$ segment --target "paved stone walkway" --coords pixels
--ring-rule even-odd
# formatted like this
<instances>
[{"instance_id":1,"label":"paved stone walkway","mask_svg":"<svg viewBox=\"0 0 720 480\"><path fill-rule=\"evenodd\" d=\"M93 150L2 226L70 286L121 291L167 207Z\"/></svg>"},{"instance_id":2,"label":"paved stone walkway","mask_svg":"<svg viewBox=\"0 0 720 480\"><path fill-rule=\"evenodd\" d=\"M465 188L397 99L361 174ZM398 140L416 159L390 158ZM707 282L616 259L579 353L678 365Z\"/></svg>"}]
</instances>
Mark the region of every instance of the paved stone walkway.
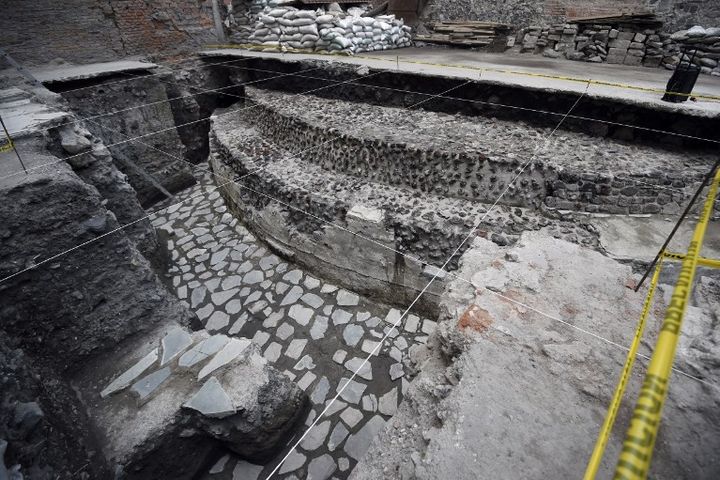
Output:
<instances>
[{"instance_id":1,"label":"paved stone walkway","mask_svg":"<svg viewBox=\"0 0 720 480\"><path fill-rule=\"evenodd\" d=\"M151 218L154 226L173 232L169 244L172 257L168 279L180 298L194 310L210 332L250 338L262 348L263 354L274 366L296 381L311 396L312 408L305 425L310 424L336 393L339 386L349 378L389 329L401 312L316 278L272 253L229 213L219 193L198 194L215 185L209 175L203 175L196 186L177 195L177 201L194 198ZM399 332L395 332L376 356L365 366L293 455L285 463L274 478L345 479L369 446L371 440L395 412L408 383L403 362L411 345L424 342L435 327L435 322L410 314ZM207 479L253 480L266 477L280 457L263 468L226 455L208 471Z\"/></svg>"}]
</instances>

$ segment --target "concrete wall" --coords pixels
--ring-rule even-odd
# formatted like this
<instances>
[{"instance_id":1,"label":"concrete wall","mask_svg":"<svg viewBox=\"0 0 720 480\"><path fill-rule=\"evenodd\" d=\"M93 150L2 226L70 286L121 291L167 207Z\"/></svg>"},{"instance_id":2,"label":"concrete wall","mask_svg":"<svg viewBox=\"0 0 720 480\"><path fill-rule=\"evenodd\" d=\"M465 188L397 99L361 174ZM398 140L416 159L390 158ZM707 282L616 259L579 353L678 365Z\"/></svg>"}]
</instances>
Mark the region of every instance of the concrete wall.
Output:
<instances>
[{"instance_id":1,"label":"concrete wall","mask_svg":"<svg viewBox=\"0 0 720 480\"><path fill-rule=\"evenodd\" d=\"M29 64L46 62L56 58L78 63L94 61L112 60L122 56L149 53L159 53L202 44L213 40L212 19L207 0L66 0L59 2L55 0L36 0L31 3L21 0L5 0L0 15L0 46L18 60Z\"/></svg>"}]
</instances>

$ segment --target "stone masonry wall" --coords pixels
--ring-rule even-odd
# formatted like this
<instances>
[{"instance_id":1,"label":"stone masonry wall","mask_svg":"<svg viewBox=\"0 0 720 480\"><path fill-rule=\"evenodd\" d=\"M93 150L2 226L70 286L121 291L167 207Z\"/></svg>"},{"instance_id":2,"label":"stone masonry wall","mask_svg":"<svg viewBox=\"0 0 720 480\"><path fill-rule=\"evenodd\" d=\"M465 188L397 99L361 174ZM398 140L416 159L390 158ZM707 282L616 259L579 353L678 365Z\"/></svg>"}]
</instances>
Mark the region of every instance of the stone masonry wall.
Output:
<instances>
[{"instance_id":1,"label":"stone masonry wall","mask_svg":"<svg viewBox=\"0 0 720 480\"><path fill-rule=\"evenodd\" d=\"M72 62L110 61L126 55L166 52L213 41L212 20L207 3L194 0L68 0L61 2L50 0L37 0L30 4L22 0L5 0L0 11L0 47L19 61L31 64L43 63L59 57Z\"/></svg>"}]
</instances>

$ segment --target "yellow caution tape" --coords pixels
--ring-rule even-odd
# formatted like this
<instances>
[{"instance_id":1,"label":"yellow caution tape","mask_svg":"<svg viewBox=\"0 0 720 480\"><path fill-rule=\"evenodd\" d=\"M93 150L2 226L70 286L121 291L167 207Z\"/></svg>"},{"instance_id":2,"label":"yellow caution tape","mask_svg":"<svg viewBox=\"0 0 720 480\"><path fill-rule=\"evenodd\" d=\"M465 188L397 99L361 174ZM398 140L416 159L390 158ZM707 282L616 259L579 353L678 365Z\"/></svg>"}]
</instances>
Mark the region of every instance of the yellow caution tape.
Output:
<instances>
[{"instance_id":1,"label":"yellow caution tape","mask_svg":"<svg viewBox=\"0 0 720 480\"><path fill-rule=\"evenodd\" d=\"M6 152L12 150L14 147L14 143L13 145L12 139L8 138L7 143L1 144L0 145L0 152Z\"/></svg>"},{"instance_id":2,"label":"yellow caution tape","mask_svg":"<svg viewBox=\"0 0 720 480\"><path fill-rule=\"evenodd\" d=\"M566 76L501 69L459 64L450 64L403 59L403 63L423 65L429 66L501 73L505 74L543 78L593 84L597 85L662 94L668 93L679 96L683 96L712 101L720 101L720 96L713 95L672 92L661 88L645 87L623 83L588 79L577 77ZM247 44L240 45L207 45L208 48L223 48L244 49L254 51L301 53L312 54L354 56L350 53L341 51L334 52L324 51L316 51L312 49L300 49L288 48L282 49L278 47ZM357 58L397 63L397 59L364 55L353 55Z\"/></svg>"},{"instance_id":3,"label":"yellow caution tape","mask_svg":"<svg viewBox=\"0 0 720 480\"><path fill-rule=\"evenodd\" d=\"M702 246L709 221L712 214L720 183L720 169L718 168L711 186L701 216L694 233L687 253L683 261L680 274L674 289L669 306L664 319L630 423L616 468L614 480L641 480L647 478L661 417L662 410L668 391L668 385L683 319L687 308Z\"/></svg>"},{"instance_id":4,"label":"yellow caution tape","mask_svg":"<svg viewBox=\"0 0 720 480\"><path fill-rule=\"evenodd\" d=\"M605 449L609 439L631 373L646 323L652 304L662 265L663 257L661 257L656 266L644 304L631 346L627 356L616 388L592 454L585 471L583 480L594 480L601 463Z\"/></svg>"},{"instance_id":5,"label":"yellow caution tape","mask_svg":"<svg viewBox=\"0 0 720 480\"><path fill-rule=\"evenodd\" d=\"M720 268L720 260L710 259L703 257L698 257L698 265L713 268ZM664 252L663 257L673 260L677 260L681 261L686 259L686 255L677 253Z\"/></svg>"}]
</instances>

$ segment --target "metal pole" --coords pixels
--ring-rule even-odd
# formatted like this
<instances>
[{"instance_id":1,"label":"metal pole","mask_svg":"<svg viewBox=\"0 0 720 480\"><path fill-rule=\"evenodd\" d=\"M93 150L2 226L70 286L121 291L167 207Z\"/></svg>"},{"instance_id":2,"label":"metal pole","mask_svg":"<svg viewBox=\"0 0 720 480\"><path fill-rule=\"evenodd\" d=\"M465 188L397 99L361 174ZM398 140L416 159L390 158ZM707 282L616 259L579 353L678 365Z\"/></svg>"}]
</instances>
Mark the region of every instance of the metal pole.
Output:
<instances>
[{"instance_id":1,"label":"metal pole","mask_svg":"<svg viewBox=\"0 0 720 480\"><path fill-rule=\"evenodd\" d=\"M701 194L709 180L713 177L714 173L720 165L720 159L718 159L712 168L707 174L700 185L689 203L682 214L680 218L667 238L665 242L648 268L640 281L634 290L637 292L641 287L644 282L657 263L660 257L667 248L682 223Z\"/></svg>"},{"instance_id":2,"label":"metal pole","mask_svg":"<svg viewBox=\"0 0 720 480\"><path fill-rule=\"evenodd\" d=\"M0 117L0 123L7 138L9 143L16 155L23 169L26 174L28 173L23 161L14 143L11 138L9 133L3 120L1 116Z\"/></svg>"}]
</instances>

